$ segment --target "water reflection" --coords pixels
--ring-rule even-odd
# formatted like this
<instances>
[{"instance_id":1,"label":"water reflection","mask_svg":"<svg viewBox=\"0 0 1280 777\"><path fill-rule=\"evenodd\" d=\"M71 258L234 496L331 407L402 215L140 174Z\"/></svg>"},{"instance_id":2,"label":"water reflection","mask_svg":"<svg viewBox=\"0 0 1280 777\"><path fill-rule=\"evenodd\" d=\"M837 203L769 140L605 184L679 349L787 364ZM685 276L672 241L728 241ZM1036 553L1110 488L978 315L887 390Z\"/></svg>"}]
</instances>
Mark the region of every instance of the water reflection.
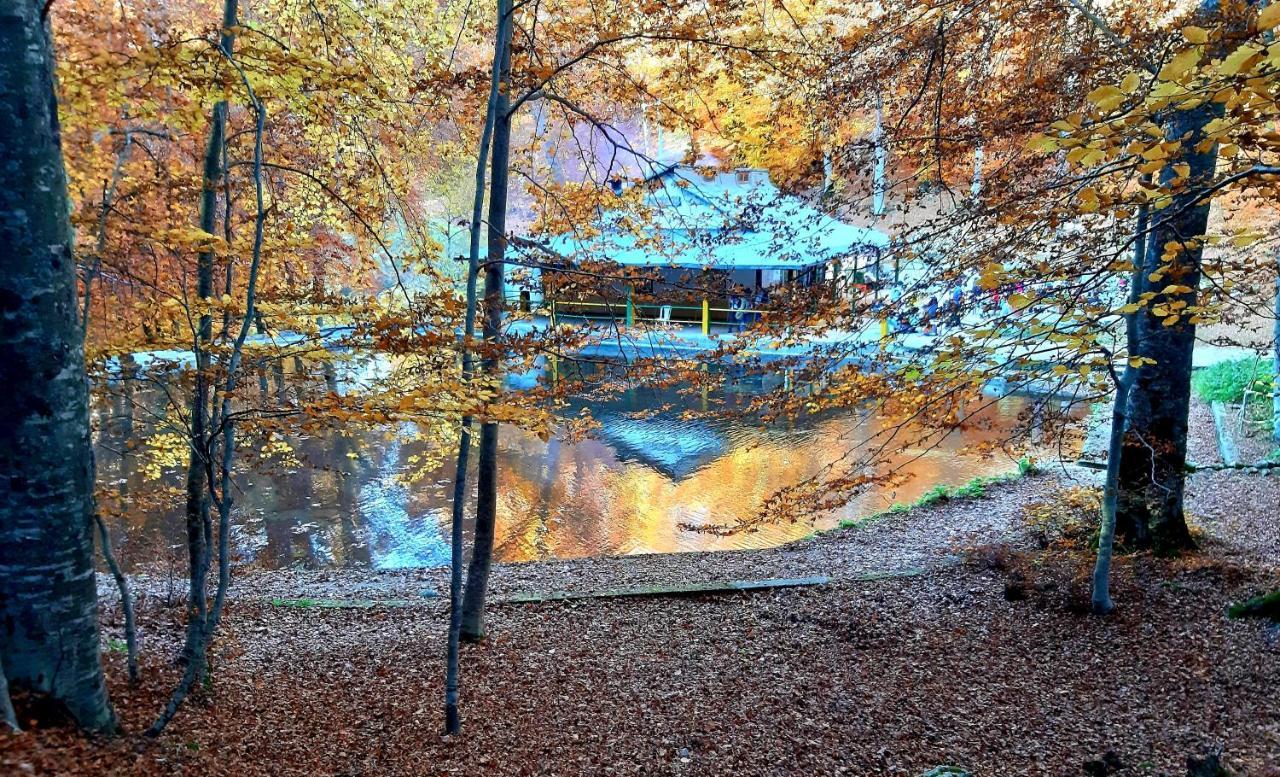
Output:
<instances>
[{"instance_id":1,"label":"water reflection","mask_svg":"<svg viewBox=\"0 0 1280 777\"><path fill-rule=\"evenodd\" d=\"M597 439L575 442L554 438L547 442L508 426L502 429L499 454L500 486L495 554L501 562L597 555L768 547L913 499L938 484L958 485L976 476L1009 472L1017 466L1006 457L986 460L960 453L965 444L1003 439L1029 405L1025 399L1007 398L974 414L964 432L954 434L931 450L910 452L893 463L908 479L898 487L874 489L813 522L766 525L752 532L725 536L688 529L729 524L753 513L773 492L821 472L880 429L874 416L851 414L765 428L738 420L679 419L678 408L698 406L707 400L671 390L635 389L591 406L602 426ZM446 565L452 465L446 465L410 485L401 478L412 456L425 452L412 424L349 435L339 432L291 437L292 457L243 472L238 480L233 540L242 562L271 567L369 566L385 569ZM153 489L137 459L163 410L162 394L139 385L117 386L111 399L97 402L100 483L121 497ZM182 543L181 510L176 500L135 505L115 516L117 531L135 551L120 554L128 565L149 559L144 549ZM738 403L764 387L746 382L731 384L712 401ZM264 367L260 373L274 378L262 391L282 391L285 372L299 367L287 364ZM360 376L324 365L322 385L331 390ZM181 485L181 467L170 468L160 480L168 486ZM636 417L636 413L670 405L678 409L652 417ZM126 392L151 414L141 414L121 398Z\"/></svg>"}]
</instances>

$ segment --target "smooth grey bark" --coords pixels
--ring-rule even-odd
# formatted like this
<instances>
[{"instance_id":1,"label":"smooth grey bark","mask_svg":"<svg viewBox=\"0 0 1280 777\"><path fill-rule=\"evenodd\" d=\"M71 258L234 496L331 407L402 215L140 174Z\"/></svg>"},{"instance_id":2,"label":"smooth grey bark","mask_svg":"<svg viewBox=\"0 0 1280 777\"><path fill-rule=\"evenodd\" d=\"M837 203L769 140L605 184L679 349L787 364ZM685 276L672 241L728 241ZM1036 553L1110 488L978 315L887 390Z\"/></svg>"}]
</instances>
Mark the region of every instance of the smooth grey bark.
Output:
<instances>
[{"instance_id":1,"label":"smooth grey bark","mask_svg":"<svg viewBox=\"0 0 1280 777\"><path fill-rule=\"evenodd\" d=\"M38 0L0 0L0 137L0 355L0 474L0 661L9 687L28 689L55 698L85 729L114 732L117 720L109 703L100 662L98 616L93 558L94 484L82 332L78 320L76 271L56 99L51 33Z\"/></svg>"},{"instance_id":2,"label":"smooth grey bark","mask_svg":"<svg viewBox=\"0 0 1280 777\"><path fill-rule=\"evenodd\" d=\"M1094 614L1104 615L1115 609L1109 592L1110 572L1113 557L1119 487L1119 477L1127 419L1128 398L1137 372L1128 360L1131 356L1140 352L1136 313L1126 313L1125 319L1126 366L1117 378L1112 365L1112 376L1115 388L1100 520L1099 544L1093 576L1091 608ZM1134 268L1131 274L1127 303L1131 305L1137 303L1144 289L1144 273L1146 246L1145 235L1148 227L1149 209L1145 203L1139 207L1136 229L1137 238L1134 249Z\"/></svg>"},{"instance_id":3,"label":"smooth grey bark","mask_svg":"<svg viewBox=\"0 0 1280 777\"><path fill-rule=\"evenodd\" d=\"M1141 356L1155 360L1138 370L1129 395L1126 432L1120 466L1117 530L1129 543L1167 555L1195 546L1185 521L1184 500L1192 363L1196 326L1184 316L1170 326L1154 310L1178 302L1193 306L1198 302L1203 246L1185 247L1186 242L1205 235L1211 202L1200 190L1214 175L1217 159L1217 144L1204 151L1196 151L1208 122L1222 115L1222 105L1211 101L1193 109L1174 112L1164 122L1165 137L1182 140L1183 153L1173 157L1159 175L1163 185L1177 176L1173 165L1184 162L1190 166L1190 184L1153 223L1143 264L1144 278L1165 266L1164 246L1171 242L1183 243L1156 286L1178 285L1191 291L1166 294L1161 290L1135 315Z\"/></svg>"},{"instance_id":4,"label":"smooth grey bark","mask_svg":"<svg viewBox=\"0 0 1280 777\"><path fill-rule=\"evenodd\" d=\"M495 345L501 333L505 291L504 265L506 242L505 230L509 175L511 116L509 89L511 64L510 43L512 24L505 26L505 39L495 49L495 65L499 70L499 85L494 104L488 223L487 258L485 272L483 338L488 348L481 365L485 375L497 383L501 380L502 358ZM481 427L478 455L476 514L472 554L468 569L462 612L461 638L477 642L484 637L484 607L491 564L495 530L498 470L497 461L498 427L497 422L485 421ZM498 0L499 18L513 14L512 0Z\"/></svg>"},{"instance_id":5,"label":"smooth grey bark","mask_svg":"<svg viewBox=\"0 0 1280 777\"><path fill-rule=\"evenodd\" d=\"M1155 311L1163 306L1196 305L1202 270L1203 245L1200 240L1206 232L1212 197L1205 189L1214 179L1218 157L1217 143L1199 150L1207 123L1223 115L1223 104L1211 101L1192 108L1169 112L1162 121L1165 138L1181 141L1181 152L1168 160L1160 175L1160 182L1166 186L1177 176L1176 166L1188 165L1188 185L1172 197L1171 205L1153 220L1143 265L1144 279L1161 270L1160 287L1181 286L1190 291L1166 294L1161 290L1135 315L1141 356L1154 360L1137 371L1129 396L1126 431L1118 481L1117 532L1136 547L1151 549L1161 555L1172 555L1195 546L1185 520L1184 501L1191 380L1196 327L1185 314L1170 326ZM1222 16L1218 0L1200 0L1198 17L1203 26L1210 27ZM1164 247L1171 242L1182 244L1165 269Z\"/></svg>"},{"instance_id":6,"label":"smooth grey bark","mask_svg":"<svg viewBox=\"0 0 1280 777\"><path fill-rule=\"evenodd\" d=\"M486 172L500 89L501 67L510 38L511 13L504 13L500 3L495 34L495 51L485 117L477 157L472 214L470 225L466 300L462 346L462 378L470 386L474 365L472 346L475 330L481 229L486 187ZM462 527L467 489L467 473L471 443L471 415L462 417L456 461L451 522L450 613L446 669L445 728L448 734L458 733L461 726L459 710L459 653L462 624L463 556L464 552Z\"/></svg>"}]
</instances>

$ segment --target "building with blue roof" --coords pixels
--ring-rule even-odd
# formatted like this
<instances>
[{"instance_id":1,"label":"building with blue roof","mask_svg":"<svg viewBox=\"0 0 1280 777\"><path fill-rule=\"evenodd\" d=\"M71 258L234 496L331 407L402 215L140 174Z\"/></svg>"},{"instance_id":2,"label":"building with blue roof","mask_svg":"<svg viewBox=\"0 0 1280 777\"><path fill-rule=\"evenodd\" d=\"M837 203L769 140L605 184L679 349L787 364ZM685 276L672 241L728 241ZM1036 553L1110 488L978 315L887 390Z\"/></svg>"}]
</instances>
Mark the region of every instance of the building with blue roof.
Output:
<instances>
[{"instance_id":1,"label":"building with blue roof","mask_svg":"<svg viewBox=\"0 0 1280 777\"><path fill-rule=\"evenodd\" d=\"M879 230L849 225L806 204L799 198L782 192L770 181L767 171L752 168L724 169L670 163L643 180L629 184L616 179L611 183L619 195L627 185L645 187L643 217L621 211L605 214L591 230L554 236L542 244L566 262L609 261L627 267L652 268L674 291L682 279L698 273L701 287L720 290L703 303L703 325L708 326L708 310L726 312L725 299L734 294L748 295L784 284L812 285L825 281L840 289L866 278L868 268L878 267L881 252L889 247L889 237ZM545 271L541 290L554 298L555 283L548 283ZM648 288L650 294L662 297L662 288ZM689 306L668 305L662 307L688 311ZM572 306L568 300L561 299L562 310ZM698 315L679 315L675 318L696 319ZM627 295L630 289L618 288L620 295ZM715 278L717 283L705 284L706 278Z\"/></svg>"}]
</instances>

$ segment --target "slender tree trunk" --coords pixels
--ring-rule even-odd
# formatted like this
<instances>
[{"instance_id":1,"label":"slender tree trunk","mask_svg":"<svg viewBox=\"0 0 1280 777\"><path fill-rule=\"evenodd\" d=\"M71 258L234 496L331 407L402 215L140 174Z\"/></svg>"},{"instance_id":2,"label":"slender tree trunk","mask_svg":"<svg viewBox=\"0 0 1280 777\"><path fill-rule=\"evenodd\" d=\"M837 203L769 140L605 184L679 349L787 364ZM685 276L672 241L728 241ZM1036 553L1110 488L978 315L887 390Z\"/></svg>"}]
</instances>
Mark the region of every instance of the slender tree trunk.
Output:
<instances>
[{"instance_id":1,"label":"slender tree trunk","mask_svg":"<svg viewBox=\"0 0 1280 777\"><path fill-rule=\"evenodd\" d=\"M282 358L278 358L273 361L272 368L272 377L274 384L274 391L277 402L282 403L286 402L287 395L285 375Z\"/></svg>"},{"instance_id":2,"label":"slender tree trunk","mask_svg":"<svg viewBox=\"0 0 1280 777\"><path fill-rule=\"evenodd\" d=\"M4 671L2 662L0 662L0 722L9 727L12 731L17 732L21 730L17 717L9 692L8 684Z\"/></svg>"},{"instance_id":3,"label":"slender tree trunk","mask_svg":"<svg viewBox=\"0 0 1280 777\"><path fill-rule=\"evenodd\" d=\"M1273 436L1275 440L1280 441L1280 253L1276 259L1276 270L1277 274L1275 286L1273 337Z\"/></svg>"},{"instance_id":4,"label":"slender tree trunk","mask_svg":"<svg viewBox=\"0 0 1280 777\"><path fill-rule=\"evenodd\" d=\"M1127 420L1126 416L1130 391L1137 372L1128 360L1132 356L1140 352L1136 313L1126 313L1125 318L1125 350L1126 364L1119 378L1115 380L1115 389L1100 521L1099 544L1093 577L1092 609L1095 614L1105 615L1114 609L1109 589L1111 567L1117 523L1117 507L1119 491L1119 478ZM1144 289L1145 235L1148 225L1148 206L1144 204L1139 207L1134 252L1134 268L1131 274L1127 302L1132 305L1138 302Z\"/></svg>"},{"instance_id":5,"label":"slender tree trunk","mask_svg":"<svg viewBox=\"0 0 1280 777\"><path fill-rule=\"evenodd\" d=\"M1217 146L1204 151L1196 151L1208 122L1222 115L1222 104L1211 101L1198 107L1173 113L1165 120L1165 137L1182 140L1183 151L1160 172L1161 183L1168 184L1176 175L1174 165L1185 162L1190 168L1188 192L1178 194L1152 225L1144 263L1145 277L1169 266L1150 287L1154 289L1175 285L1191 290L1166 294L1159 290L1149 304L1136 314L1140 354L1155 361L1138 369L1129 397L1128 422L1119 475L1118 524L1130 531L1137 546L1149 547L1159 554L1173 554L1194 546L1184 517L1184 498L1192 361L1196 329L1184 312L1175 323L1164 324L1177 302L1189 306L1197 304L1203 246L1185 244L1204 236L1210 211L1209 199L1199 202L1198 190L1215 174ZM1171 259L1164 259L1165 246L1171 242L1184 244Z\"/></svg>"},{"instance_id":6,"label":"slender tree trunk","mask_svg":"<svg viewBox=\"0 0 1280 777\"><path fill-rule=\"evenodd\" d=\"M233 502L231 477L234 463L236 420L232 415L232 398L235 393L243 363L244 346L255 314L257 290L261 265L266 213L263 179L263 137L265 129L265 109L247 83L255 114L255 135L253 176L256 208L254 236L250 265L245 290L245 313L239 324L237 335L231 350L221 395L221 464L219 472L220 481L216 502L219 518L218 583L205 639L210 638L218 626L230 581L230 521ZM211 466L209 477L212 483L213 470Z\"/></svg>"},{"instance_id":7,"label":"slender tree trunk","mask_svg":"<svg viewBox=\"0 0 1280 777\"><path fill-rule=\"evenodd\" d=\"M44 4L36 0L6 0L0 7L0 153L0 321L0 469L0 664L6 677L3 699L10 685L45 694L62 703L83 728L113 732L117 721L108 700L100 662L98 616L93 559L94 480L92 466L88 400L66 179L61 151L50 30L43 17Z\"/></svg>"},{"instance_id":8,"label":"slender tree trunk","mask_svg":"<svg viewBox=\"0 0 1280 777\"><path fill-rule=\"evenodd\" d=\"M210 624L207 585L212 553L212 530L209 472L215 445L208 426L210 418L210 344L212 337L212 314L202 311L195 339L196 372L190 412L191 422L190 436L191 452L187 468L185 519L189 562L188 622L182 657L185 664L183 676L161 715L146 733L156 737L176 712L205 669ZM216 227L217 188L225 172L222 165L228 105L224 100L213 107L208 141L205 149L201 196L199 206L199 228L212 236ZM196 300L205 300L213 296L214 253L211 249L198 252ZM224 0L220 47L224 56L230 58L234 45L233 30L238 23L238 0Z\"/></svg>"},{"instance_id":9,"label":"slender tree trunk","mask_svg":"<svg viewBox=\"0 0 1280 777\"><path fill-rule=\"evenodd\" d=\"M110 534L105 522L99 514L94 516L104 559L120 593L126 641L127 657L127 673L131 684L136 684L139 678L135 617L131 592L127 578L116 561L111 545Z\"/></svg>"},{"instance_id":10,"label":"slender tree trunk","mask_svg":"<svg viewBox=\"0 0 1280 777\"><path fill-rule=\"evenodd\" d=\"M488 214L487 264L485 270L483 337L489 349L481 363L485 375L496 384L501 381L502 358L495 345L501 333L504 299L504 264L506 241L505 227L507 204L511 120L509 95L511 58L510 51L511 24L504 26L505 38L495 47L495 66L500 70L499 87L494 103L490 196ZM462 612L461 637L469 641L477 641L485 637L483 615L494 540L497 494L497 461L498 423L487 421L482 424L478 455L476 519L472 555L469 565ZM511 0L498 0L499 16L506 17L513 13Z\"/></svg>"},{"instance_id":11,"label":"slender tree trunk","mask_svg":"<svg viewBox=\"0 0 1280 777\"><path fill-rule=\"evenodd\" d=\"M887 152L883 122L883 99L878 93L876 99L875 122L873 133L873 157L874 155L872 194L872 216L878 220L885 212Z\"/></svg>"},{"instance_id":12,"label":"slender tree trunk","mask_svg":"<svg viewBox=\"0 0 1280 777\"><path fill-rule=\"evenodd\" d=\"M510 37L509 30L513 20L500 3L495 32L495 56L485 117L477 157L466 284L466 301L462 347L462 372L464 381L468 386L472 383L474 360L472 346L475 330L481 225L486 188L485 177L501 84L502 63ZM461 726L459 710L459 652L462 626L463 558L463 538L462 527L467 489L467 473L471 443L472 417L467 415L462 418L456 461L451 521L450 614L446 671L445 727L448 734L458 733Z\"/></svg>"}]
</instances>

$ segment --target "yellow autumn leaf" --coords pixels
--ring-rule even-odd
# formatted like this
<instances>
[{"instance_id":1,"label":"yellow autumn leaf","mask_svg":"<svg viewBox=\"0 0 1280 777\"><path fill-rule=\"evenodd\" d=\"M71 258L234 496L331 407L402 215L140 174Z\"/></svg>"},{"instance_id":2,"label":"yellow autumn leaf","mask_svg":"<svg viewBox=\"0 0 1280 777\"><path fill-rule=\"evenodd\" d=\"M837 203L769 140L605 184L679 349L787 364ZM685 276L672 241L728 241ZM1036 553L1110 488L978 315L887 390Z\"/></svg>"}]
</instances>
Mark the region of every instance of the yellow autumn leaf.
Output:
<instances>
[{"instance_id":1,"label":"yellow autumn leaf","mask_svg":"<svg viewBox=\"0 0 1280 777\"><path fill-rule=\"evenodd\" d=\"M1106 156L1106 152L1101 149L1089 149L1080 159L1080 164L1085 167L1092 166L1104 160Z\"/></svg>"},{"instance_id":2,"label":"yellow autumn leaf","mask_svg":"<svg viewBox=\"0 0 1280 777\"><path fill-rule=\"evenodd\" d=\"M1259 14L1257 20L1257 26L1259 30L1269 30L1280 24L1280 5L1273 3L1263 9Z\"/></svg>"},{"instance_id":3,"label":"yellow autumn leaf","mask_svg":"<svg viewBox=\"0 0 1280 777\"><path fill-rule=\"evenodd\" d=\"M1105 85L1097 88L1090 92L1087 96L1087 100L1098 107L1103 112L1110 111L1119 106L1125 100L1125 93L1115 86L1109 85Z\"/></svg>"},{"instance_id":4,"label":"yellow autumn leaf","mask_svg":"<svg viewBox=\"0 0 1280 777\"><path fill-rule=\"evenodd\" d=\"M1184 49L1177 54L1162 67L1158 75L1162 81L1172 81L1176 80L1199 63L1201 56L1200 50L1195 47Z\"/></svg>"},{"instance_id":5,"label":"yellow autumn leaf","mask_svg":"<svg viewBox=\"0 0 1280 777\"><path fill-rule=\"evenodd\" d=\"M1209 33L1206 29L1196 26L1187 26L1182 29L1184 38L1190 43L1195 44L1203 44L1207 42L1209 37Z\"/></svg>"},{"instance_id":6,"label":"yellow autumn leaf","mask_svg":"<svg viewBox=\"0 0 1280 777\"><path fill-rule=\"evenodd\" d=\"M1239 47L1225 58L1218 69L1221 74L1229 76L1236 75L1250 66L1260 53L1260 49L1255 46L1246 44Z\"/></svg>"},{"instance_id":7,"label":"yellow autumn leaf","mask_svg":"<svg viewBox=\"0 0 1280 777\"><path fill-rule=\"evenodd\" d=\"M1126 94L1132 94L1137 91L1141 84L1142 78L1138 72L1131 72L1122 80L1120 88Z\"/></svg>"},{"instance_id":8,"label":"yellow autumn leaf","mask_svg":"<svg viewBox=\"0 0 1280 777\"><path fill-rule=\"evenodd\" d=\"M1156 161L1166 159L1168 154L1163 144L1156 144L1145 151L1141 154L1142 158L1148 161Z\"/></svg>"},{"instance_id":9,"label":"yellow autumn leaf","mask_svg":"<svg viewBox=\"0 0 1280 777\"><path fill-rule=\"evenodd\" d=\"M1029 150L1045 153L1056 151L1059 146L1059 142L1054 138L1043 135L1035 135L1026 144Z\"/></svg>"}]
</instances>

